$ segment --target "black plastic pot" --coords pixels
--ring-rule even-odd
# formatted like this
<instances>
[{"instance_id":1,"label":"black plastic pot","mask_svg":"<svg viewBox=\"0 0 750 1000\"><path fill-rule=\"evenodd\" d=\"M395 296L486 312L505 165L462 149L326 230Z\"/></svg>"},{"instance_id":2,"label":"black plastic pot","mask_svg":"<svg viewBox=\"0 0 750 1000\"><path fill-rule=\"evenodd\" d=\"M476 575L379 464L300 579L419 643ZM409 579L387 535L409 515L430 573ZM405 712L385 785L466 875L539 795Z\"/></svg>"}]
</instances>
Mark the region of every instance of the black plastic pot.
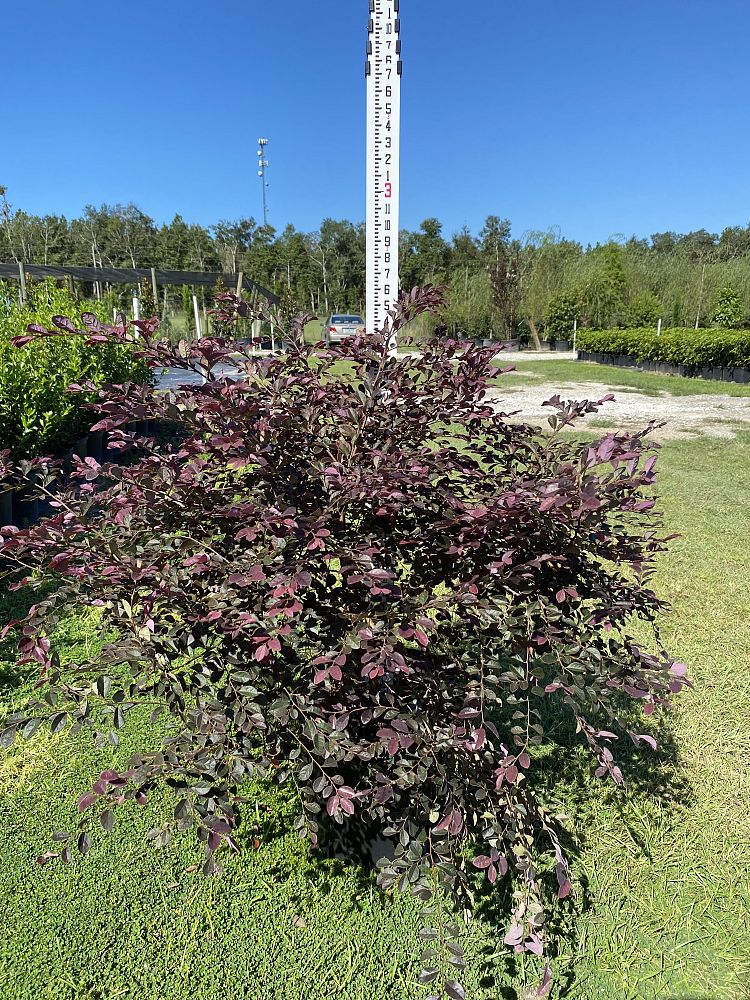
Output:
<instances>
[{"instance_id":1,"label":"black plastic pot","mask_svg":"<svg viewBox=\"0 0 750 1000\"><path fill-rule=\"evenodd\" d=\"M36 524L39 518L39 505L37 500L31 497L24 491L18 491L15 495L13 505L13 514L14 522L19 528Z\"/></svg>"},{"instance_id":2,"label":"black plastic pot","mask_svg":"<svg viewBox=\"0 0 750 1000\"><path fill-rule=\"evenodd\" d=\"M750 384L750 369L746 368L734 368L734 381L739 384Z\"/></svg>"},{"instance_id":3,"label":"black plastic pot","mask_svg":"<svg viewBox=\"0 0 750 1000\"><path fill-rule=\"evenodd\" d=\"M568 352L570 349L570 342L567 340L559 340L555 342L555 350L558 352Z\"/></svg>"},{"instance_id":4,"label":"black plastic pot","mask_svg":"<svg viewBox=\"0 0 750 1000\"><path fill-rule=\"evenodd\" d=\"M102 431L89 434L87 442L87 455L91 457L96 461L101 463L103 458L104 444Z\"/></svg>"},{"instance_id":5,"label":"black plastic pot","mask_svg":"<svg viewBox=\"0 0 750 1000\"><path fill-rule=\"evenodd\" d=\"M8 490L0 494L0 526L14 525L13 516L13 491Z\"/></svg>"}]
</instances>

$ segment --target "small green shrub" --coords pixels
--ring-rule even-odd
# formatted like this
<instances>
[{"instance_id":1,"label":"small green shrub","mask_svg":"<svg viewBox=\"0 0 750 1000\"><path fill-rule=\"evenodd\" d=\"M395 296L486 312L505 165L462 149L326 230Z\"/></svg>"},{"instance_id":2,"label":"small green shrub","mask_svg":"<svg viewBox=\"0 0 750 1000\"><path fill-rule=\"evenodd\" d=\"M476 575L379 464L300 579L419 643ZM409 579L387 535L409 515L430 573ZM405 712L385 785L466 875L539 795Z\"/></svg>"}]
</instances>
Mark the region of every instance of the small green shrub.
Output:
<instances>
[{"instance_id":1,"label":"small green shrub","mask_svg":"<svg viewBox=\"0 0 750 1000\"><path fill-rule=\"evenodd\" d=\"M575 321L579 312L579 304L576 296L570 293L560 293L551 299L545 315L544 326L545 334L550 340L567 339L572 337Z\"/></svg>"},{"instance_id":2,"label":"small green shrub","mask_svg":"<svg viewBox=\"0 0 750 1000\"><path fill-rule=\"evenodd\" d=\"M633 296L624 311L624 326L628 328L655 327L662 312L662 305L660 299L650 291L644 291Z\"/></svg>"},{"instance_id":3,"label":"small green shrub","mask_svg":"<svg viewBox=\"0 0 750 1000\"><path fill-rule=\"evenodd\" d=\"M741 323L743 316L742 303L740 297L732 287L727 285L720 290L712 319L714 325L723 328L735 328Z\"/></svg>"},{"instance_id":4,"label":"small green shrub","mask_svg":"<svg viewBox=\"0 0 750 1000\"><path fill-rule=\"evenodd\" d=\"M79 320L83 310L96 313L100 319L106 319L103 303L78 303L66 289L58 288L52 280L37 284L29 284L27 304L22 306L17 301L15 288L7 285L0 287L0 449L9 449L16 459L60 452L86 431L91 422L83 406L91 399L90 394L70 394L65 390L74 382L91 381L97 388L108 382L143 381L148 377L148 368L134 359L131 347L108 342L87 347L81 338L61 337L38 340L25 351L18 351L11 344L12 338L24 335L29 325L52 326L55 316L64 315Z\"/></svg>"}]
</instances>

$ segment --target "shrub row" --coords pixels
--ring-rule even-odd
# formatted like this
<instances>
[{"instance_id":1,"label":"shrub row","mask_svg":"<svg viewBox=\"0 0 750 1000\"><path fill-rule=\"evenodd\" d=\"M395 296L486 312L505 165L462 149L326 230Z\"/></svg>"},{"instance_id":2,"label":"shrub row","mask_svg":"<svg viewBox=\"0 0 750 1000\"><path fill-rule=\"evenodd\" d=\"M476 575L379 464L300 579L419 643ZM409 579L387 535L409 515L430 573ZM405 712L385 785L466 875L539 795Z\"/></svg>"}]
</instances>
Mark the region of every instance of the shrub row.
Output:
<instances>
[{"instance_id":1,"label":"shrub row","mask_svg":"<svg viewBox=\"0 0 750 1000\"><path fill-rule=\"evenodd\" d=\"M735 368L750 368L750 330L739 331L718 329L700 330L685 328L664 329L659 337L655 329L616 329L600 331L585 330L578 333L577 348L584 352L617 356L630 356L640 363L646 361L686 366L690 368L714 367Z\"/></svg>"},{"instance_id":2,"label":"shrub row","mask_svg":"<svg viewBox=\"0 0 750 1000\"><path fill-rule=\"evenodd\" d=\"M71 316L77 323L85 310L105 319L101 303L78 303L67 291L48 281L29 288L29 302L23 306L18 303L16 287L0 284L0 450L9 449L15 459L62 452L89 428L91 420L84 407L91 397L85 394L66 392L68 385L89 380L98 387L110 382L141 381L149 377L146 367L134 358L130 347L108 343L86 346L81 338L56 337L34 342L27 350L19 351L12 346L11 338L24 335L29 324L51 327L55 315Z\"/></svg>"}]
</instances>

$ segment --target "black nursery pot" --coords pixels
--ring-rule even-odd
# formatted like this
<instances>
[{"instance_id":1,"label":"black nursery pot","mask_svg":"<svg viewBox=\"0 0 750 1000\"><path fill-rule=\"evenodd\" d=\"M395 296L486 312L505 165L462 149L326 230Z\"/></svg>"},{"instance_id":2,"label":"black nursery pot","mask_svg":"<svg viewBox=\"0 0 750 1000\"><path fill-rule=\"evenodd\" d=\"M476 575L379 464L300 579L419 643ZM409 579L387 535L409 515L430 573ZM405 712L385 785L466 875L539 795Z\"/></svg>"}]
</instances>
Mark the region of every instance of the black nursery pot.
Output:
<instances>
[{"instance_id":1,"label":"black nursery pot","mask_svg":"<svg viewBox=\"0 0 750 1000\"><path fill-rule=\"evenodd\" d=\"M0 494L0 526L7 526L13 524L13 491L8 490Z\"/></svg>"},{"instance_id":2,"label":"black nursery pot","mask_svg":"<svg viewBox=\"0 0 750 1000\"><path fill-rule=\"evenodd\" d=\"M570 342L567 340L559 340L555 342L555 347L556 351L561 352L568 352L570 349Z\"/></svg>"},{"instance_id":3,"label":"black nursery pot","mask_svg":"<svg viewBox=\"0 0 750 1000\"><path fill-rule=\"evenodd\" d=\"M734 368L734 381L739 384L750 384L750 369L746 368Z\"/></svg>"},{"instance_id":4,"label":"black nursery pot","mask_svg":"<svg viewBox=\"0 0 750 1000\"><path fill-rule=\"evenodd\" d=\"M13 508L13 515L14 523L19 527L31 526L37 523L40 515L39 510L39 504L38 500L29 496L25 489L15 493Z\"/></svg>"},{"instance_id":5,"label":"black nursery pot","mask_svg":"<svg viewBox=\"0 0 750 1000\"><path fill-rule=\"evenodd\" d=\"M87 455L91 457L96 461L101 463L104 452L104 439L103 432L95 432L88 435L87 446Z\"/></svg>"}]
</instances>

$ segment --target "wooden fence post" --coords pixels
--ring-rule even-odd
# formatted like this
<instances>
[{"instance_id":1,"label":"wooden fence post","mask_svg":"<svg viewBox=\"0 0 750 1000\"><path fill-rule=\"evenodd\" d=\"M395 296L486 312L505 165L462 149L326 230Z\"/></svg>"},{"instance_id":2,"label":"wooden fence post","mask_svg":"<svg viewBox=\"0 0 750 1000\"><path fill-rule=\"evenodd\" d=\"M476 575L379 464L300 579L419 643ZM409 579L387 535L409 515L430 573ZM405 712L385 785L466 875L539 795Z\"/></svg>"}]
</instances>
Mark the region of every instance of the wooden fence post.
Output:
<instances>
[{"instance_id":1,"label":"wooden fence post","mask_svg":"<svg viewBox=\"0 0 750 1000\"><path fill-rule=\"evenodd\" d=\"M158 293L158 289L156 277L156 271L154 267L149 270L151 270L151 277L152 287L154 302L154 308L158 311L158 306L159 300Z\"/></svg>"},{"instance_id":2,"label":"wooden fence post","mask_svg":"<svg viewBox=\"0 0 750 1000\"><path fill-rule=\"evenodd\" d=\"M19 267L20 290L20 301L21 305L25 305L27 300L27 296L25 276L23 263L19 262L18 269Z\"/></svg>"}]
</instances>

